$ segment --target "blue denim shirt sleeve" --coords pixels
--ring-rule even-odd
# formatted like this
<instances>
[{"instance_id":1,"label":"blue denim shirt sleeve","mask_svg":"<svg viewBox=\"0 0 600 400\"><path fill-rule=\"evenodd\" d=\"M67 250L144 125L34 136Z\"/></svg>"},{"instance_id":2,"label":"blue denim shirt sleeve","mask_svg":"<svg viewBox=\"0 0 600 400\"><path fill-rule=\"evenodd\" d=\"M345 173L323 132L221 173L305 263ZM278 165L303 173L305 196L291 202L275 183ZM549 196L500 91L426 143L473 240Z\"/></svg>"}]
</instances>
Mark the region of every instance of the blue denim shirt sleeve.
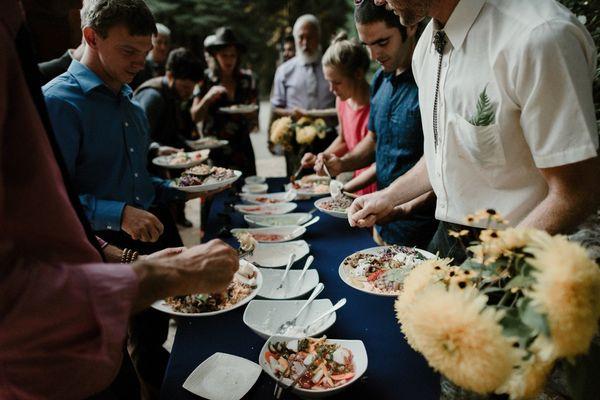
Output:
<instances>
[{"instance_id":1,"label":"blue denim shirt sleeve","mask_svg":"<svg viewBox=\"0 0 600 400\"><path fill-rule=\"evenodd\" d=\"M79 118L79 112L75 106L64 100L52 95L46 95L45 100L52 125L55 132L56 139L67 168L70 177L75 176L76 170L76 162L81 142L81 122ZM90 194L81 194L79 197L85 213L94 230L112 230L119 231L121 228L121 221L122 213L126 203L117 201L99 199L95 196Z\"/></svg>"}]
</instances>

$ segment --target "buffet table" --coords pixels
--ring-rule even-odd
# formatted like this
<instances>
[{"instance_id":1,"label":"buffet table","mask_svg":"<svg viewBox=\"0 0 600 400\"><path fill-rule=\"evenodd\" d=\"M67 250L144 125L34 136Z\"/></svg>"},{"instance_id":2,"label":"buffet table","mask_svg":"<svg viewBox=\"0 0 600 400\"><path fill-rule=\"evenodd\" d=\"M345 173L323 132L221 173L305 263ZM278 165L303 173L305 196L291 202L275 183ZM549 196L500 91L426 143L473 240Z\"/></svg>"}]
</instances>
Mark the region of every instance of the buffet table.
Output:
<instances>
[{"instance_id":1,"label":"buffet table","mask_svg":"<svg viewBox=\"0 0 600 400\"><path fill-rule=\"evenodd\" d=\"M367 294L347 286L338 275L339 264L347 255L362 249L375 246L369 231L350 228L347 221L316 212L322 219L310 227L302 239L306 240L315 259L311 268L316 268L325 288L318 298L328 298L334 303L343 297L347 298L347 304L337 312L337 322L326 332L327 337L339 339L358 339L364 342L368 356L368 369L361 379L333 399L411 399L427 400L439 398L439 377L427 364L424 358L410 348L404 339L396 320L393 305L394 299ZM178 318L177 331L161 394L161 399L199 399L195 395L182 388L182 384L190 373L202 362L216 352L230 353L257 362L264 341L242 322L245 306L226 313L210 317L198 318ZM216 237L230 219L232 227L243 227L247 226L241 214L233 211L229 204L241 201L230 194L221 194L214 199L207 224L206 241ZM244 399L264 400L273 398L274 381L263 372L257 382ZM268 179L270 191L283 191L284 179ZM299 201L295 212L306 212L313 208L313 200ZM293 268L300 269L305 264L303 259L296 262ZM289 392L284 395L285 400L298 398ZM228 237L227 242L234 245L236 240Z\"/></svg>"}]
</instances>

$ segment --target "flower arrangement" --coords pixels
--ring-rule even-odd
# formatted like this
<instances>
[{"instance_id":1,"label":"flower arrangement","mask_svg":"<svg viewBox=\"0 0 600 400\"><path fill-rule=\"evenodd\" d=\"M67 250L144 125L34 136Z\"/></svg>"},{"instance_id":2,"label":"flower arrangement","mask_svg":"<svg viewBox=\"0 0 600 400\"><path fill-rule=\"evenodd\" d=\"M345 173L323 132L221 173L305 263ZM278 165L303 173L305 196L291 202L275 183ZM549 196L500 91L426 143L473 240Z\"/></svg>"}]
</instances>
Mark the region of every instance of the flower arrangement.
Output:
<instances>
[{"instance_id":1,"label":"flower arrangement","mask_svg":"<svg viewBox=\"0 0 600 400\"><path fill-rule=\"evenodd\" d=\"M283 117L274 121L271 126L270 133L270 138L271 142L282 145L287 150L293 150L295 144L302 146L306 146L312 144L315 138L324 139L327 134L328 127L324 120L320 118L314 120L308 117L303 117L294 122L291 117Z\"/></svg>"},{"instance_id":2,"label":"flower arrangement","mask_svg":"<svg viewBox=\"0 0 600 400\"><path fill-rule=\"evenodd\" d=\"M282 117L273 122L270 129L270 141L274 144L282 147L286 157L286 164L288 173L297 169L300 164L303 154L308 151L318 151L320 146L327 144L323 142L318 144L317 139L321 140L326 138L328 132L335 128L328 126L326 122L322 118L313 119L309 117L302 117L295 121L290 117Z\"/></svg>"},{"instance_id":3,"label":"flower arrangement","mask_svg":"<svg viewBox=\"0 0 600 400\"><path fill-rule=\"evenodd\" d=\"M598 327L600 316L600 268L588 255L585 249L560 235L552 236L544 231L514 228L501 229L506 222L492 209L468 217L472 223L486 217L488 228L480 232L477 240L467 249L470 256L462 265L453 266L450 259L433 259L420 264L405 279L403 291L395 303L396 312L402 331L411 347L423 354L432 367L463 388L481 394L508 394L513 399L530 398L539 393L554 365L561 358L569 359L587 352ZM449 231L450 235L458 238L470 236L469 230L459 232Z\"/></svg>"}]
</instances>

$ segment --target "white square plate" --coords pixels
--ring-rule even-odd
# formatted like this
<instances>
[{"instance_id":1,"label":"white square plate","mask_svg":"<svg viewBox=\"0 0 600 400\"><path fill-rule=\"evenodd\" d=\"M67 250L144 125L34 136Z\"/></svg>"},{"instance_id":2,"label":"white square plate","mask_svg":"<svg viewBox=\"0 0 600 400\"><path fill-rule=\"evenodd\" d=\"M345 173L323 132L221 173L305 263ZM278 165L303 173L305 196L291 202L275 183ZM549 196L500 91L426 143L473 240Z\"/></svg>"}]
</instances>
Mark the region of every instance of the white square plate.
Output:
<instances>
[{"instance_id":1,"label":"white square plate","mask_svg":"<svg viewBox=\"0 0 600 400\"><path fill-rule=\"evenodd\" d=\"M262 370L258 364L244 358L224 353L217 352L203 362L191 373L183 384L183 388L197 395L210 400L239 400L249 391L256 382Z\"/></svg>"}]
</instances>

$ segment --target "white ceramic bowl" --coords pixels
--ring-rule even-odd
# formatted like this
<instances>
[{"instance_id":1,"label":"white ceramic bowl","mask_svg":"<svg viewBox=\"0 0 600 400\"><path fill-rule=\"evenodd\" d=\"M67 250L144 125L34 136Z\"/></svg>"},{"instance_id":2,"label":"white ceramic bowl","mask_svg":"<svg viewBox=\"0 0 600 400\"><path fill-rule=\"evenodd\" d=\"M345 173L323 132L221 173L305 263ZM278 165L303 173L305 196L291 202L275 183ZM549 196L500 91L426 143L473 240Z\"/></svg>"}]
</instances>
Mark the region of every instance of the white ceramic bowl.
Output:
<instances>
[{"instance_id":1,"label":"white ceramic bowl","mask_svg":"<svg viewBox=\"0 0 600 400\"><path fill-rule=\"evenodd\" d=\"M332 197L325 197L327 198L322 198L314 202L314 206L320 211L326 214L330 215L334 217L343 219L347 219L347 212L342 212L333 210L329 210L323 207L323 203L330 201L334 200L333 199Z\"/></svg>"},{"instance_id":2,"label":"white ceramic bowl","mask_svg":"<svg viewBox=\"0 0 600 400\"><path fill-rule=\"evenodd\" d=\"M288 191L286 192L282 192L262 194L249 194L243 193L239 196L247 203L252 204L264 205L262 204L278 204L283 203L290 202L296 199L296 191Z\"/></svg>"},{"instance_id":3,"label":"white ceramic bowl","mask_svg":"<svg viewBox=\"0 0 600 400\"><path fill-rule=\"evenodd\" d=\"M350 386L362 376L366 370L368 365L368 359L365 347L363 342L359 340L328 339L328 342L338 344L352 352L355 368L355 375L352 380L342 386L330 389L318 390L303 389L296 386L291 390L301 398L323 398L337 394ZM275 380L277 379L265 358L265 354L268 350L268 346L270 342L277 342L293 340L293 338L286 337L274 336L267 341L263 347L259 356L259 363L265 372Z\"/></svg>"},{"instance_id":4,"label":"white ceramic bowl","mask_svg":"<svg viewBox=\"0 0 600 400\"><path fill-rule=\"evenodd\" d=\"M281 300L292 299L303 296L312 291L319 282L319 275L317 269L308 269L300 282L299 280L302 270L290 269L281 289L277 289L285 271L281 269L261 269L263 280L263 284L257 296L268 299Z\"/></svg>"},{"instance_id":5,"label":"white ceramic bowl","mask_svg":"<svg viewBox=\"0 0 600 400\"><path fill-rule=\"evenodd\" d=\"M235 205L234 208L239 212L245 214L274 215L281 214L285 214L290 212L297 208L297 203L278 203L276 204L267 204L257 205L253 204L249 205Z\"/></svg>"},{"instance_id":6,"label":"white ceramic bowl","mask_svg":"<svg viewBox=\"0 0 600 400\"><path fill-rule=\"evenodd\" d=\"M296 256L295 260L297 262L307 255L310 251L307 242L303 240L297 240L283 243L258 243L252 254L245 257L246 260L256 265L266 268L276 268L286 266L289 259L289 255L293 252Z\"/></svg>"},{"instance_id":7,"label":"white ceramic bowl","mask_svg":"<svg viewBox=\"0 0 600 400\"><path fill-rule=\"evenodd\" d=\"M244 313L243 320L246 325L262 338L267 339L276 334L277 329L285 322L292 319L304 304L307 300L253 300L248 305ZM316 299L308 306L298 318L295 325L303 327L333 307L331 300L327 299ZM309 328L308 336L319 336L333 325L336 320L336 313L334 312L324 319ZM293 335L288 335L288 337L293 337Z\"/></svg>"},{"instance_id":8,"label":"white ceramic bowl","mask_svg":"<svg viewBox=\"0 0 600 400\"><path fill-rule=\"evenodd\" d=\"M236 235L234 234L245 232L252 234L258 242L267 243L279 243L294 240L302 236L306 231L306 227L296 226L283 226L279 227L252 228L248 229L240 228L232 229L230 234ZM262 237L258 235L274 235L279 238L271 237L273 238Z\"/></svg>"},{"instance_id":9,"label":"white ceramic bowl","mask_svg":"<svg viewBox=\"0 0 600 400\"><path fill-rule=\"evenodd\" d=\"M297 225L301 225L307 222L313 218L313 215L309 213L287 213L289 214L277 215L249 215L251 214L244 215L244 218L251 228L266 227Z\"/></svg>"},{"instance_id":10,"label":"white ceramic bowl","mask_svg":"<svg viewBox=\"0 0 600 400\"><path fill-rule=\"evenodd\" d=\"M266 182L266 178L265 177L257 176L249 176L244 179L245 184L262 184Z\"/></svg>"},{"instance_id":11,"label":"white ceramic bowl","mask_svg":"<svg viewBox=\"0 0 600 400\"><path fill-rule=\"evenodd\" d=\"M241 189L243 193L260 194L268 193L267 192L269 187L268 184L264 183L262 184L245 184Z\"/></svg>"}]
</instances>

